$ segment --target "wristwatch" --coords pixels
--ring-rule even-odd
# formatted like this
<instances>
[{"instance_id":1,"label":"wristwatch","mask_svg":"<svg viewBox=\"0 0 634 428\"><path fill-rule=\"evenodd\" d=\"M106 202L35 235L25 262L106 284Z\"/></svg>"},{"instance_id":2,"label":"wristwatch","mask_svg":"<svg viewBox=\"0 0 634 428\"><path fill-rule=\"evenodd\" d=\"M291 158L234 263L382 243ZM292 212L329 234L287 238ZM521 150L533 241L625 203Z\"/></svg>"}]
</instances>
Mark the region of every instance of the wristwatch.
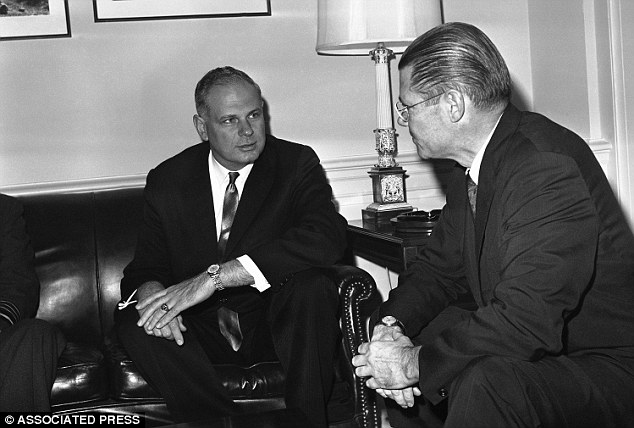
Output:
<instances>
[{"instance_id":1,"label":"wristwatch","mask_svg":"<svg viewBox=\"0 0 634 428\"><path fill-rule=\"evenodd\" d=\"M383 325L389 327L399 327L404 334L405 331L403 324L395 317L390 315L387 315L382 318L377 324Z\"/></svg>"},{"instance_id":2,"label":"wristwatch","mask_svg":"<svg viewBox=\"0 0 634 428\"><path fill-rule=\"evenodd\" d=\"M212 265L208 267L207 272L208 274L212 280L217 291L220 291L224 289L220 276L221 267L217 264L212 264Z\"/></svg>"}]
</instances>

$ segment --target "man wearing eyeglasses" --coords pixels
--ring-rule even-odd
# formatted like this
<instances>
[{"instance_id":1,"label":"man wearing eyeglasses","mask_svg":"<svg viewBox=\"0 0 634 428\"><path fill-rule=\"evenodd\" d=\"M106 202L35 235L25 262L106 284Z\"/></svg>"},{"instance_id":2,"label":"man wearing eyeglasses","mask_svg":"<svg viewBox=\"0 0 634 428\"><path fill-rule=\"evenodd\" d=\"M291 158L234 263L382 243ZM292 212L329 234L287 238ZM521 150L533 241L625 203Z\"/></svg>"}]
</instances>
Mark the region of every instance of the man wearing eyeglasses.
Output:
<instances>
[{"instance_id":1,"label":"man wearing eyeglasses","mask_svg":"<svg viewBox=\"0 0 634 428\"><path fill-rule=\"evenodd\" d=\"M358 376L367 377L366 384L388 400L390 423L394 427L422 426L469 427L634 427L634 236L602 170L588 146L579 136L538 114L520 111L509 102L511 87L509 72L501 55L484 33L469 24L450 23L434 28L411 43L399 63L400 79L399 124L407 126L422 159L448 158L457 163L447 190L447 203L425 249L399 279L399 285L373 316L371 342L362 344L353 360ZM467 293L475 300L474 308L461 308L451 304Z\"/></svg>"}]
</instances>

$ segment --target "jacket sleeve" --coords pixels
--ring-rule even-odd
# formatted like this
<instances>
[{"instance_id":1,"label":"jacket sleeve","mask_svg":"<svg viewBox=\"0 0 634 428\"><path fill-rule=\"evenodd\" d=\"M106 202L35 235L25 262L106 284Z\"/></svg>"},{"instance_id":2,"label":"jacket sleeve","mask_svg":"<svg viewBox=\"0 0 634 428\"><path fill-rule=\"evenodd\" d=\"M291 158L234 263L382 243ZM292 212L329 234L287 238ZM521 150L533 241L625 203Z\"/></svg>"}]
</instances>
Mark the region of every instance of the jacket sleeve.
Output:
<instances>
[{"instance_id":1,"label":"jacket sleeve","mask_svg":"<svg viewBox=\"0 0 634 428\"><path fill-rule=\"evenodd\" d=\"M447 202L429 240L423 249L404 272L399 277L398 286L390 291L388 300L379 307L379 316L392 315L402 322L408 335L412 338L444 309L461 295L469 292L465 274L463 254L463 242L466 200L461 197L464 192L461 187L464 183L464 169L456 167L448 187Z\"/></svg>"},{"instance_id":2,"label":"jacket sleeve","mask_svg":"<svg viewBox=\"0 0 634 428\"><path fill-rule=\"evenodd\" d=\"M249 255L270 283L274 287L297 272L308 268L332 265L342 258L346 245L346 220L336 211L332 198L332 191L318 158L312 149L305 146L297 160L294 175L288 178L292 182L288 193L290 214L287 218L288 225L279 236L248 251Z\"/></svg>"},{"instance_id":3,"label":"jacket sleeve","mask_svg":"<svg viewBox=\"0 0 634 428\"><path fill-rule=\"evenodd\" d=\"M0 195L0 322L13 324L22 319L33 317L36 313L39 301L39 283L34 266L34 253L28 236L26 232L22 206L17 200L4 195Z\"/></svg>"},{"instance_id":4,"label":"jacket sleeve","mask_svg":"<svg viewBox=\"0 0 634 428\"><path fill-rule=\"evenodd\" d=\"M143 195L144 199L143 208L143 219L139 228L134 258L124 270L124 275L121 282L121 297L125 300L137 288L144 283L150 281L156 281L167 287L172 284L172 273L170 267L170 260L168 252L162 218L159 214L160 206L160 192L155 179L156 175L155 170L151 170L148 174Z\"/></svg>"}]
</instances>

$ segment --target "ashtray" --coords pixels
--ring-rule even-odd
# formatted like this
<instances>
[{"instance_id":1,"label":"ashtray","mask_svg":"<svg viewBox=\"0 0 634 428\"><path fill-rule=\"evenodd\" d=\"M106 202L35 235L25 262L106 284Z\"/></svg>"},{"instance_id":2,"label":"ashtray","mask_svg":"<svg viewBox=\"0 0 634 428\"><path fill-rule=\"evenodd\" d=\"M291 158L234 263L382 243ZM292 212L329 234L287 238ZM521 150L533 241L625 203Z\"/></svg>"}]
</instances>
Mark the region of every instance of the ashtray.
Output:
<instances>
[{"instance_id":1,"label":"ashtray","mask_svg":"<svg viewBox=\"0 0 634 428\"><path fill-rule=\"evenodd\" d=\"M425 235L429 235L437 222L441 212L440 208L429 211L422 210L409 212L400 215L390 220L396 234L401 235L409 235L414 234Z\"/></svg>"}]
</instances>

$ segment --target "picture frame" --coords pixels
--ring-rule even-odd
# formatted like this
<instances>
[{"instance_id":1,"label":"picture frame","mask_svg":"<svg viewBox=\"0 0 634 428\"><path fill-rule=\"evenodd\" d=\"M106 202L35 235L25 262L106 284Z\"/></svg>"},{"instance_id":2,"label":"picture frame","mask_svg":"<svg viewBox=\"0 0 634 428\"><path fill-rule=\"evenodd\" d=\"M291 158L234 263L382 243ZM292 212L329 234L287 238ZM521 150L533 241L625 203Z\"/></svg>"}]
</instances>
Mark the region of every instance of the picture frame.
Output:
<instances>
[{"instance_id":1,"label":"picture frame","mask_svg":"<svg viewBox=\"0 0 634 428\"><path fill-rule=\"evenodd\" d=\"M71 37L71 33L67 0L42 0L42 3L48 3L48 13L37 14L31 13L27 7L22 7L22 2L5 0L1 3L5 4L6 8L0 16L0 41L8 40L46 38ZM19 7L24 10L15 10Z\"/></svg>"},{"instance_id":2,"label":"picture frame","mask_svg":"<svg viewBox=\"0 0 634 428\"><path fill-rule=\"evenodd\" d=\"M140 20L181 19L229 17L254 16L271 16L270 0L93 0L94 18L95 22L129 21Z\"/></svg>"}]
</instances>

